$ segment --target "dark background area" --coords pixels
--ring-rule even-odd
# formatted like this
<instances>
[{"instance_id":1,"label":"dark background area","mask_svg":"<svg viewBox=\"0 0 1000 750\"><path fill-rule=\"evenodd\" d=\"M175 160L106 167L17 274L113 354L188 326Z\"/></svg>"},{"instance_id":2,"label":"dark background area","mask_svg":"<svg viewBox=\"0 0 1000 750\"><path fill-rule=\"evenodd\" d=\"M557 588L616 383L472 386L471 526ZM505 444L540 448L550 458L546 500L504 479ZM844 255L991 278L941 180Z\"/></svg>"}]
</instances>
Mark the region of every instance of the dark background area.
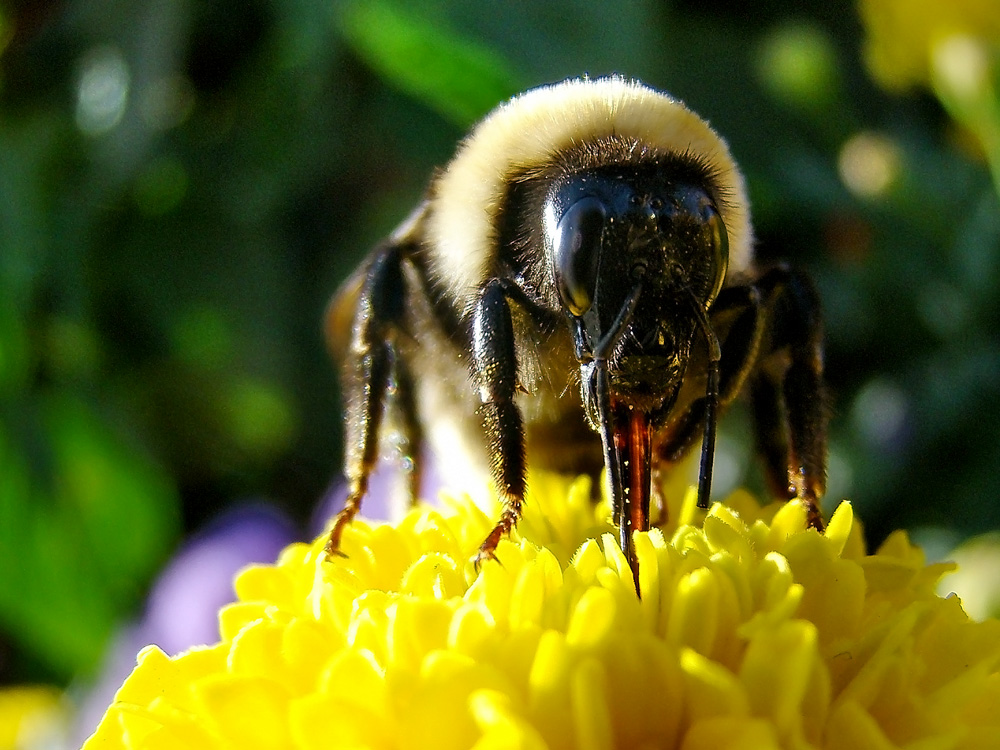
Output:
<instances>
[{"instance_id":1,"label":"dark background area","mask_svg":"<svg viewBox=\"0 0 1000 750\"><path fill-rule=\"evenodd\" d=\"M748 177L761 259L786 259L811 270L822 293L828 329L827 368L834 397L829 500L851 497L873 544L900 526L946 542L1000 526L996 416L1000 410L1000 350L997 327L1000 214L982 122L931 81L876 81L864 63L866 30L855 5L826 2L783 3L687 2L490 4L453 0L411 6L401 2L52 0L0 6L0 683L66 682L94 670L113 630L140 610L150 580L184 538L231 506L259 498L279 508L302 528L338 471L341 405L320 330L325 304L340 282L417 201L432 169L448 160L460 135L497 102L525 88L579 74L625 73L683 98L726 138ZM744 482L760 488L744 412L738 409L723 424L718 492ZM985 84L994 106L998 67L993 47Z\"/></svg>"}]
</instances>

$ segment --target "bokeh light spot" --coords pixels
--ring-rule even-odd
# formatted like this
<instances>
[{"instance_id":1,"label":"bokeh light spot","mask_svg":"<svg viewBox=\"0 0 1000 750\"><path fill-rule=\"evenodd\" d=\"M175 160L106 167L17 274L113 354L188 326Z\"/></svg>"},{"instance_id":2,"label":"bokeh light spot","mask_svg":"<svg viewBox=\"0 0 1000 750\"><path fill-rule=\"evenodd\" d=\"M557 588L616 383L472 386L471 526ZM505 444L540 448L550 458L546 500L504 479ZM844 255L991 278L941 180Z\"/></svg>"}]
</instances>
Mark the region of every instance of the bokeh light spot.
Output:
<instances>
[{"instance_id":1,"label":"bokeh light spot","mask_svg":"<svg viewBox=\"0 0 1000 750\"><path fill-rule=\"evenodd\" d=\"M289 445L296 430L295 421L289 399L274 387L259 381L249 379L235 384L231 392L227 394L228 406L229 432L243 450L259 455L275 455Z\"/></svg>"},{"instance_id":2,"label":"bokeh light spot","mask_svg":"<svg viewBox=\"0 0 1000 750\"><path fill-rule=\"evenodd\" d=\"M837 89L837 60L831 41L823 31L813 26L795 23L776 28L764 41L757 56L758 77L774 98L788 105L810 109L822 109L834 99Z\"/></svg>"},{"instance_id":3,"label":"bokeh light spot","mask_svg":"<svg viewBox=\"0 0 1000 750\"><path fill-rule=\"evenodd\" d=\"M95 136L106 133L119 123L126 109L130 85L130 75L127 63L119 50L110 46L102 46L90 50L83 58L80 64L80 75L77 89L76 122L81 131L88 135Z\"/></svg>"},{"instance_id":4,"label":"bokeh light spot","mask_svg":"<svg viewBox=\"0 0 1000 750\"><path fill-rule=\"evenodd\" d=\"M884 379L877 378L870 381L861 389L856 398L852 410L852 421L864 440L870 445L886 450L891 450L897 447L903 435L910 408L907 396L898 386Z\"/></svg>"},{"instance_id":5,"label":"bokeh light spot","mask_svg":"<svg viewBox=\"0 0 1000 750\"><path fill-rule=\"evenodd\" d=\"M933 80L943 92L963 99L969 99L978 96L988 86L990 65L987 51L983 41L964 35L952 35L933 45L931 54L932 74Z\"/></svg>"},{"instance_id":6,"label":"bokeh light spot","mask_svg":"<svg viewBox=\"0 0 1000 750\"><path fill-rule=\"evenodd\" d=\"M849 139L842 147L838 159L838 171L843 184L854 194L863 198L875 198L883 195L897 179L900 169L900 157L898 148L894 142L885 136L870 132L862 132Z\"/></svg>"}]
</instances>

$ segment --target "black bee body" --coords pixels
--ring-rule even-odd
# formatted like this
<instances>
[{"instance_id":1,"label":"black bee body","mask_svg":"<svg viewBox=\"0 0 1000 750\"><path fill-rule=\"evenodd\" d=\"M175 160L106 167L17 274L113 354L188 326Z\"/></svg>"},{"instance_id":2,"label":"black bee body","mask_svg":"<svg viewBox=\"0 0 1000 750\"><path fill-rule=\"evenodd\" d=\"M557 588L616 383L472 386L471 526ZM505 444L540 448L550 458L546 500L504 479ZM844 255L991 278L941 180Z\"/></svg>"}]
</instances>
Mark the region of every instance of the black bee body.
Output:
<instances>
[{"instance_id":1,"label":"black bee body","mask_svg":"<svg viewBox=\"0 0 1000 750\"><path fill-rule=\"evenodd\" d=\"M649 529L650 470L675 463L701 439L700 506L709 502L717 414L748 382L762 457L775 494L805 502L811 525L823 526L818 501L824 489L827 421L818 299L807 276L782 266L760 273L753 265L749 212L743 181L724 143L707 124L674 99L622 78L569 81L529 92L500 107L473 130L449 165L434 178L425 201L337 295L328 320L328 331L345 364L347 505L335 520L328 549L336 552L343 528L357 512L378 454L384 407L391 402L403 443L415 457L417 445L428 439L451 467L468 466L493 485L504 504L501 518L478 552L487 560L521 514L527 463L566 472L606 473L623 547L637 573L631 531ZM416 492L420 466L414 466L412 488Z\"/></svg>"}]
</instances>

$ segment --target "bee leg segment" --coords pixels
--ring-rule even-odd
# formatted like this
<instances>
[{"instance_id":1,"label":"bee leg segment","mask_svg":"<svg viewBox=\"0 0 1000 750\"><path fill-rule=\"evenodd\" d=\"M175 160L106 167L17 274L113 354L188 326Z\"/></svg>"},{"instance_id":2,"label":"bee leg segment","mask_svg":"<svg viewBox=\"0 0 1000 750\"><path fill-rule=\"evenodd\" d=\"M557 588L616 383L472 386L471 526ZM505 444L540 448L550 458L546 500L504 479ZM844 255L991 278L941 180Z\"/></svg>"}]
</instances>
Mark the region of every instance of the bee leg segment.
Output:
<instances>
[{"instance_id":1,"label":"bee leg segment","mask_svg":"<svg viewBox=\"0 0 1000 750\"><path fill-rule=\"evenodd\" d=\"M600 429L609 495L614 504L613 512L615 521L619 526L621 548L631 563L633 558L632 549L631 520L627 508L621 507L615 499L625 497L621 456L622 442L617 436L615 416L612 409L606 360L597 360L583 365L585 382L589 384L590 398L597 410L597 423Z\"/></svg>"},{"instance_id":2,"label":"bee leg segment","mask_svg":"<svg viewBox=\"0 0 1000 750\"><path fill-rule=\"evenodd\" d=\"M711 413L717 407L730 403L740 391L750 372L760 344L764 323L760 296L755 287L744 285L724 288L709 314L711 336L719 341L721 359L716 364L712 363L714 346L707 336L706 360L704 364L707 379L705 395L694 400L668 427L661 435L656 458L668 465L679 462L700 435L702 439L702 469L699 473L698 507L706 507L710 499L711 470L704 472L706 445L714 445L714 435L707 435L709 428L713 430L716 419ZM710 382L717 377L717 383Z\"/></svg>"},{"instance_id":3,"label":"bee leg segment","mask_svg":"<svg viewBox=\"0 0 1000 750\"><path fill-rule=\"evenodd\" d=\"M348 355L344 364L344 398L346 411L344 472L347 480L348 494L344 508L336 516L325 546L326 555L340 555L340 544L343 531L359 512L361 501L367 490L369 477L378 459L379 438L385 403L394 375L394 365L398 363L395 340L402 328L405 285L399 247L390 246L376 255L367 271L356 308Z\"/></svg>"},{"instance_id":4,"label":"bee leg segment","mask_svg":"<svg viewBox=\"0 0 1000 750\"><path fill-rule=\"evenodd\" d=\"M710 500L713 471L717 424L717 415L720 393L719 381L720 377L720 363L722 356L720 343L701 304L692 296L690 300L697 322L708 345L708 360L706 374L707 381L704 402L704 424L701 453L697 502L697 508L707 509Z\"/></svg>"},{"instance_id":5,"label":"bee leg segment","mask_svg":"<svg viewBox=\"0 0 1000 750\"><path fill-rule=\"evenodd\" d=\"M640 594L638 562L634 551L633 530L649 530L650 443L649 416L638 410L630 410L625 403L612 403L608 378L607 361L602 359L584 365L584 375L598 412L598 419L607 475L608 490L614 503L613 514L619 529L620 546L630 566L637 595Z\"/></svg>"},{"instance_id":6,"label":"bee leg segment","mask_svg":"<svg viewBox=\"0 0 1000 750\"><path fill-rule=\"evenodd\" d=\"M718 383L719 379L718 364L716 359L708 372L708 387L706 391L704 425L700 462L699 479L697 495L697 507L701 509L707 509L709 505L714 467L714 459L717 427Z\"/></svg>"},{"instance_id":7,"label":"bee leg segment","mask_svg":"<svg viewBox=\"0 0 1000 750\"><path fill-rule=\"evenodd\" d=\"M582 375L587 387L584 400L594 405L602 443L610 495L614 502L614 516L619 525L620 546L630 564L637 596L639 592L639 570L633 542L633 530L649 530L650 466L650 428L648 415L612 398L608 370L608 360L632 320L643 285L638 281L619 312L610 330L602 336L592 353L585 352L587 338L581 324L575 326L578 355L583 348Z\"/></svg>"},{"instance_id":8,"label":"bee leg segment","mask_svg":"<svg viewBox=\"0 0 1000 750\"><path fill-rule=\"evenodd\" d=\"M495 559L495 551L500 541L515 525L521 514L525 488L526 465L522 417L514 399L518 384L515 342L510 308L503 282L494 278L484 286L474 309L472 332L473 373L481 401L479 412L482 417L493 481L503 504L500 520L483 542L476 557L477 568L481 561Z\"/></svg>"},{"instance_id":9,"label":"bee leg segment","mask_svg":"<svg viewBox=\"0 0 1000 750\"><path fill-rule=\"evenodd\" d=\"M409 369L404 362L397 357L392 361L392 371L394 375L393 394L399 417L399 429L401 440L399 447L403 462L408 497L411 507L416 505L419 499L422 476L422 465L419 452L423 442L423 429L419 419L415 397L415 386Z\"/></svg>"},{"instance_id":10,"label":"bee leg segment","mask_svg":"<svg viewBox=\"0 0 1000 750\"><path fill-rule=\"evenodd\" d=\"M621 541L632 571L637 594L639 593L639 567L634 548L633 532L650 530L649 515L651 476L650 448L651 438L649 414L638 410L630 410L618 417L627 424L627 429L616 432L616 439L619 457L625 457L625 473L627 477L624 488L622 518L620 529Z\"/></svg>"},{"instance_id":11,"label":"bee leg segment","mask_svg":"<svg viewBox=\"0 0 1000 750\"><path fill-rule=\"evenodd\" d=\"M759 365L751 386L751 393L758 443L772 487L779 497L795 498L806 505L808 525L821 530L826 526L818 502L825 490L828 404L823 374L822 331L818 295L806 275L779 265L762 276L758 285L769 311L769 329Z\"/></svg>"}]
</instances>

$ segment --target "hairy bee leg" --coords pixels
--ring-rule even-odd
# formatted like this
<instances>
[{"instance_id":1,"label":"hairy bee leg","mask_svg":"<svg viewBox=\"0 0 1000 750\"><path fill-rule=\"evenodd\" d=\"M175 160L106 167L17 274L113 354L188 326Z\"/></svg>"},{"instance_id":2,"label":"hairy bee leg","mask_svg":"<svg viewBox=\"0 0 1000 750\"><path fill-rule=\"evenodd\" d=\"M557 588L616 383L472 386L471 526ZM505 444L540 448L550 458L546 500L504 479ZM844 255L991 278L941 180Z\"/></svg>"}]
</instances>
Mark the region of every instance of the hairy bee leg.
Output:
<instances>
[{"instance_id":1,"label":"hairy bee leg","mask_svg":"<svg viewBox=\"0 0 1000 750\"><path fill-rule=\"evenodd\" d=\"M776 266L757 281L768 311L768 337L751 390L758 443L770 481L780 496L798 499L806 505L809 525L820 530L826 526L818 503L825 490L827 441L828 401L823 373L822 330L818 294L807 276L786 266Z\"/></svg>"},{"instance_id":2,"label":"hairy bee leg","mask_svg":"<svg viewBox=\"0 0 1000 750\"><path fill-rule=\"evenodd\" d=\"M751 405L757 452L763 467L766 481L771 492L775 497L789 499L795 495L790 489L788 474L788 461L789 449L786 431L786 417L780 412L783 403L777 383L771 378L761 375L757 375L751 379L750 389Z\"/></svg>"},{"instance_id":3,"label":"hairy bee leg","mask_svg":"<svg viewBox=\"0 0 1000 750\"><path fill-rule=\"evenodd\" d=\"M338 555L343 531L359 512L362 499L367 489L369 477L377 461L380 430L394 363L398 363L395 341L403 320L405 284L401 266L401 254L398 247L390 246L375 256L367 272L357 303L348 354L344 363L344 396L346 411L344 471L349 489L345 506L336 516L325 547L327 555Z\"/></svg>"},{"instance_id":4,"label":"hairy bee leg","mask_svg":"<svg viewBox=\"0 0 1000 750\"><path fill-rule=\"evenodd\" d=\"M476 557L477 566L484 560L495 559L495 551L501 539L510 532L520 518L525 490L526 463L522 417L514 399L518 384L514 334L510 309L503 283L495 278L483 287L474 310L472 336L473 372L481 403L479 412L482 417L489 455L492 478L503 504L499 521L483 542Z\"/></svg>"},{"instance_id":5,"label":"hairy bee leg","mask_svg":"<svg viewBox=\"0 0 1000 750\"><path fill-rule=\"evenodd\" d=\"M402 440L400 447L405 464L404 468L409 502L411 507L415 506L420 498L422 467L419 452L423 442L423 429L418 416L413 379L409 369L403 361L396 357L392 364L395 383L394 388L394 401L399 417L399 428Z\"/></svg>"}]
</instances>

